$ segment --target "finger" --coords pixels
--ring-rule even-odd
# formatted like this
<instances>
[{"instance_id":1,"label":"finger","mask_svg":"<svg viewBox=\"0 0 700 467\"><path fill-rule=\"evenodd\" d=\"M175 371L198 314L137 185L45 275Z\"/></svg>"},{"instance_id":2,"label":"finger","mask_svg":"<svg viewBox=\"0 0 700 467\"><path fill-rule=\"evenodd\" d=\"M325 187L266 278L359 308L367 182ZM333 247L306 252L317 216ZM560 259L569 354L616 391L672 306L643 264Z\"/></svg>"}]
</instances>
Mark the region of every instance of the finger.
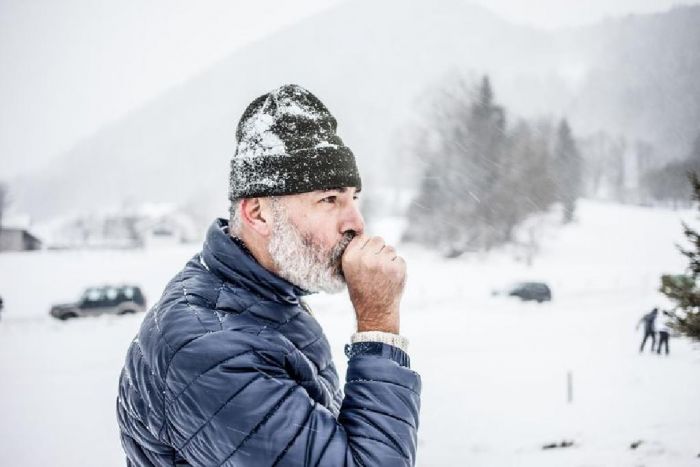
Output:
<instances>
[{"instance_id":1,"label":"finger","mask_svg":"<svg viewBox=\"0 0 700 467\"><path fill-rule=\"evenodd\" d=\"M365 235L357 235L349 242L345 250L344 256L349 253L351 253L356 250L361 250L366 244L369 239L369 237Z\"/></svg>"},{"instance_id":2,"label":"finger","mask_svg":"<svg viewBox=\"0 0 700 467\"><path fill-rule=\"evenodd\" d=\"M385 255L392 257L396 256L396 251L394 247L390 245L385 245L381 252Z\"/></svg>"},{"instance_id":3,"label":"finger","mask_svg":"<svg viewBox=\"0 0 700 467\"><path fill-rule=\"evenodd\" d=\"M363 234L355 237L354 236L353 242L357 242L355 244L359 250L363 250L371 240L373 238L367 235Z\"/></svg>"},{"instance_id":4,"label":"finger","mask_svg":"<svg viewBox=\"0 0 700 467\"><path fill-rule=\"evenodd\" d=\"M370 238L363 248L363 249L368 248L370 248L378 253L378 252L385 244L384 240L380 237L379 236L375 236Z\"/></svg>"}]
</instances>

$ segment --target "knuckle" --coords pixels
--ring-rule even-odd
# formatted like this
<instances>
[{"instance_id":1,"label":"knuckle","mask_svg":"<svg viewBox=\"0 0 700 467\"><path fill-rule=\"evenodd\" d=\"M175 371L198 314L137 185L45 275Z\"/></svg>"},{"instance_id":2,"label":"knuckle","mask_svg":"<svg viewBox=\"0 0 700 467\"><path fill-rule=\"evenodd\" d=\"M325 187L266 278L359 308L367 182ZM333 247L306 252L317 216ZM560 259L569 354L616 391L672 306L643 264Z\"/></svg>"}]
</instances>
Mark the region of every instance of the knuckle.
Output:
<instances>
[{"instance_id":1,"label":"knuckle","mask_svg":"<svg viewBox=\"0 0 700 467\"><path fill-rule=\"evenodd\" d=\"M384 239L382 237L378 236L374 236L371 238L371 242L378 245L384 245L385 243Z\"/></svg>"}]
</instances>

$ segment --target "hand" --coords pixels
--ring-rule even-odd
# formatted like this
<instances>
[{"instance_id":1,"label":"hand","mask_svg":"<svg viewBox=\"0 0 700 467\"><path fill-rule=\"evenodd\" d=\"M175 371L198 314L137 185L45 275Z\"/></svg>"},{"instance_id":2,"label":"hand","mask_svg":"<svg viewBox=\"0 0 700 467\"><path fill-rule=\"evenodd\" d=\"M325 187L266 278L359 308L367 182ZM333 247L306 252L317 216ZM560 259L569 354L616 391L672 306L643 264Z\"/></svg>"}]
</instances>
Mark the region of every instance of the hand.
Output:
<instances>
[{"instance_id":1,"label":"hand","mask_svg":"<svg viewBox=\"0 0 700 467\"><path fill-rule=\"evenodd\" d=\"M398 334L400 325L399 314L399 306L406 279L406 265L404 260L398 255L393 247L385 244L384 240L380 237L371 237L364 235L358 235L348 245L342 257L342 268L346 281L351 301L356 313L358 331L382 331Z\"/></svg>"}]
</instances>

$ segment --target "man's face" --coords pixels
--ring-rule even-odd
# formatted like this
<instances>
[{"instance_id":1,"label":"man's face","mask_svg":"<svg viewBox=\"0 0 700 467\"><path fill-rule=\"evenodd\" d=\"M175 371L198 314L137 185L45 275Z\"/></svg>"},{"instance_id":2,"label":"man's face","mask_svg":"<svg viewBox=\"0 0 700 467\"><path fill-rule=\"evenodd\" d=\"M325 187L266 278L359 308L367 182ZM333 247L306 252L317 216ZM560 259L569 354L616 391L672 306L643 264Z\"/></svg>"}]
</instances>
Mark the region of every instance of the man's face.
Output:
<instances>
[{"instance_id":1,"label":"man's face","mask_svg":"<svg viewBox=\"0 0 700 467\"><path fill-rule=\"evenodd\" d=\"M268 246L268 250L278 270L278 274L303 289L314 292L321 291L333 293L343 290L345 283L341 267L341 258L346 246L355 235L364 232L364 222L358 208L357 189L350 187L279 197L270 201L273 214L272 234Z\"/></svg>"}]
</instances>

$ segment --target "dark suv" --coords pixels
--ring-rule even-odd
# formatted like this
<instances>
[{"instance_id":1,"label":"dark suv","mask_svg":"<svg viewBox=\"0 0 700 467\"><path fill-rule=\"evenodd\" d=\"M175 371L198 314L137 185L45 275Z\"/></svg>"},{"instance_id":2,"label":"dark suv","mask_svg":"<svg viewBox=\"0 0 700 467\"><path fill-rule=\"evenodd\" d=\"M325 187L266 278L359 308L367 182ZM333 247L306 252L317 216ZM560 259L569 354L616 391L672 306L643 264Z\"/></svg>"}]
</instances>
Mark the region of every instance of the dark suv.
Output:
<instances>
[{"instance_id":1,"label":"dark suv","mask_svg":"<svg viewBox=\"0 0 700 467\"><path fill-rule=\"evenodd\" d=\"M81 297L76 303L53 305L49 314L54 317L61 320L84 316L96 316L104 314L112 314L121 315L146 311L146 304L144 295L139 287L131 285L123 285L119 286L111 286L91 287L85 290Z\"/></svg>"},{"instance_id":2,"label":"dark suv","mask_svg":"<svg viewBox=\"0 0 700 467\"><path fill-rule=\"evenodd\" d=\"M546 301L551 301L552 297L551 290L547 284L540 282L521 282L523 283L518 283L511 287L506 295L519 297L522 301L536 301L539 303Z\"/></svg>"}]
</instances>

